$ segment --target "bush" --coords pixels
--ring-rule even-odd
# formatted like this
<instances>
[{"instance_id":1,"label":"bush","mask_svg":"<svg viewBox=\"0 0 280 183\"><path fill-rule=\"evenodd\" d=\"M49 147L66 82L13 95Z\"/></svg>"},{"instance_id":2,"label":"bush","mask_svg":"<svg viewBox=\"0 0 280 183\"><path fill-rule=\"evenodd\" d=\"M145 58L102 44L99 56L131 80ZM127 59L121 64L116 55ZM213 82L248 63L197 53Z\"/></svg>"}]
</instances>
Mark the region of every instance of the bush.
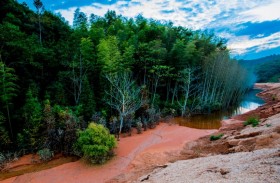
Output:
<instances>
[{"instance_id":1,"label":"bush","mask_svg":"<svg viewBox=\"0 0 280 183\"><path fill-rule=\"evenodd\" d=\"M214 141L219 139L225 134L219 134L217 135L212 135L210 138L211 141Z\"/></svg>"},{"instance_id":2,"label":"bush","mask_svg":"<svg viewBox=\"0 0 280 183\"><path fill-rule=\"evenodd\" d=\"M256 117L249 117L243 124L245 125L243 126L252 125L254 127L256 127L259 123L259 119Z\"/></svg>"},{"instance_id":3,"label":"bush","mask_svg":"<svg viewBox=\"0 0 280 183\"><path fill-rule=\"evenodd\" d=\"M0 152L0 170L2 170L5 166L6 161L6 157L4 156L5 155Z\"/></svg>"},{"instance_id":4,"label":"bush","mask_svg":"<svg viewBox=\"0 0 280 183\"><path fill-rule=\"evenodd\" d=\"M39 155L40 159L44 161L48 161L51 160L54 155L53 151L50 151L50 149L46 148L43 149L38 151L37 154Z\"/></svg>"},{"instance_id":5,"label":"bush","mask_svg":"<svg viewBox=\"0 0 280 183\"><path fill-rule=\"evenodd\" d=\"M79 131L78 134L78 138L75 144L75 149L79 151L81 151L81 155L92 163L96 164L100 164L103 163L110 158L113 154L113 148L116 147L116 140L112 134L111 136L107 128L100 124L90 123L87 129L83 131Z\"/></svg>"}]
</instances>

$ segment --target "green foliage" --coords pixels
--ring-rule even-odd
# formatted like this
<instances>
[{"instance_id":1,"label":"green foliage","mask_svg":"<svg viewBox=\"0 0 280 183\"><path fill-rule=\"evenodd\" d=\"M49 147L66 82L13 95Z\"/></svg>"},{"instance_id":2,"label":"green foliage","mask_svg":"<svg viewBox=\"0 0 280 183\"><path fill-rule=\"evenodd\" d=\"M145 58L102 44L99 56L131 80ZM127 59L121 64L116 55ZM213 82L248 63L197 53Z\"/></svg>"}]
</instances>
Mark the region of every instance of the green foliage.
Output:
<instances>
[{"instance_id":1,"label":"green foliage","mask_svg":"<svg viewBox=\"0 0 280 183\"><path fill-rule=\"evenodd\" d=\"M0 145L0 149L4 150L5 149L7 148L9 143L11 142L7 131L4 124L5 124L6 119L5 119L4 115L0 112L0 140L1 138Z\"/></svg>"},{"instance_id":2,"label":"green foliage","mask_svg":"<svg viewBox=\"0 0 280 183\"><path fill-rule=\"evenodd\" d=\"M113 148L116 147L116 141L113 135L110 135L109 131L103 125L92 123L90 123L87 129L83 131L79 131L79 136L75 145L76 149L78 149L82 152L83 156L87 159L92 163L99 163L97 164L103 163L111 157Z\"/></svg>"},{"instance_id":3,"label":"green foliage","mask_svg":"<svg viewBox=\"0 0 280 183\"><path fill-rule=\"evenodd\" d=\"M23 115L23 119L25 120L25 127L22 132L22 133L18 135L20 145L32 151L36 150L41 144L42 143L41 138L40 130L42 126L42 117L43 113L42 107L38 99L33 93L31 89L27 90L25 106L24 104L22 111Z\"/></svg>"},{"instance_id":4,"label":"green foliage","mask_svg":"<svg viewBox=\"0 0 280 183\"><path fill-rule=\"evenodd\" d=\"M15 82L17 79L16 75L13 73L15 72L13 68L10 68L8 67L2 62L1 57L1 52L0 55L0 89L0 103L3 108L6 108L6 113L7 113L10 130L12 136L13 136L12 123L11 125L10 114L10 110L9 106L11 105L12 99L16 96L17 86L15 83ZM1 121L4 122L4 121L5 120Z\"/></svg>"},{"instance_id":5,"label":"green foliage","mask_svg":"<svg viewBox=\"0 0 280 183\"><path fill-rule=\"evenodd\" d=\"M0 2L0 107L0 112L3 117L0 125L1 137L7 143L13 140L13 130L18 132L18 147L33 152L45 147L54 152L73 153L72 143L77 139L76 133L77 129L86 127L95 111L104 111L103 120L98 121L105 126L111 116L119 116L117 129L121 131L122 126L130 127L129 123L136 119L131 119L127 123L125 118L134 113L142 117L141 123L137 123L139 130L148 126L154 126L152 118L159 118L157 113L153 116L147 114L147 109L156 108L156 111L163 111L166 116L175 115L181 110L188 114L210 112L215 109L226 108L237 102L248 87L246 71L239 66L237 62L231 60L223 40L210 33L199 31L193 31L187 28L174 26L172 22L166 23L151 19L147 19L140 15L133 19L118 15L113 11L109 11L102 17L92 14L89 23L85 13L77 9L74 14L73 27L69 25L61 15L57 15L43 8L42 0L34 0L35 12L14 0ZM189 96L182 89L182 73L187 68L195 68L189 85ZM274 75L272 79L277 79L278 75ZM185 77L187 82L190 77ZM46 99L49 99L41 106Z\"/></svg>"},{"instance_id":6,"label":"green foliage","mask_svg":"<svg viewBox=\"0 0 280 183\"><path fill-rule=\"evenodd\" d=\"M224 134L219 134L217 135L211 135L210 137L210 141L213 141L218 140L222 137L223 137Z\"/></svg>"},{"instance_id":7,"label":"green foliage","mask_svg":"<svg viewBox=\"0 0 280 183\"><path fill-rule=\"evenodd\" d=\"M279 82L280 74L280 58L279 58L275 60L268 61L258 66L257 65L256 72L258 78L258 82Z\"/></svg>"},{"instance_id":8,"label":"green foliage","mask_svg":"<svg viewBox=\"0 0 280 183\"><path fill-rule=\"evenodd\" d=\"M255 126L259 125L260 120L259 119L258 117L249 117L243 124L245 125L243 126L252 125L253 127L257 127Z\"/></svg>"},{"instance_id":9,"label":"green foliage","mask_svg":"<svg viewBox=\"0 0 280 183\"><path fill-rule=\"evenodd\" d=\"M53 151L49 150L51 149L45 148L40 150L37 152L37 153L42 161L48 161L52 159L54 155Z\"/></svg>"},{"instance_id":10,"label":"green foliage","mask_svg":"<svg viewBox=\"0 0 280 183\"><path fill-rule=\"evenodd\" d=\"M114 36L110 36L105 39L102 39L97 47L98 49L98 55L97 53L98 58L98 62L101 66L102 68L105 73L113 73L121 69L123 69L120 64L121 62L121 54L118 47L118 41L116 37Z\"/></svg>"}]
</instances>

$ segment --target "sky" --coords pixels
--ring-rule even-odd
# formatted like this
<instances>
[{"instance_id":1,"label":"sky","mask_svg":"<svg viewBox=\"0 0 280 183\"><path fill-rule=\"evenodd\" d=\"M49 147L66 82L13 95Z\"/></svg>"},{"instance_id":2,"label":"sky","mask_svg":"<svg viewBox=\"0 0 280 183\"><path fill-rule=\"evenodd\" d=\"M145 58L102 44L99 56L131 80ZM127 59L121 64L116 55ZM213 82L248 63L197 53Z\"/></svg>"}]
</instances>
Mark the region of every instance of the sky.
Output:
<instances>
[{"instance_id":1,"label":"sky","mask_svg":"<svg viewBox=\"0 0 280 183\"><path fill-rule=\"evenodd\" d=\"M54 0L41 0L46 9L60 14L68 21L71 26L75 9L78 8L89 16L92 13L96 15L103 16L109 10L115 10L117 14L120 14L126 17L134 17L140 14L147 18L151 18L164 21L172 21L175 26L182 26L196 30L208 30L215 33L218 36L228 40L227 45L233 58L242 59L254 59L273 54L280 54L280 0L64 0L60 1ZM20 3L25 2L33 9L33 0L18 0Z\"/></svg>"}]
</instances>

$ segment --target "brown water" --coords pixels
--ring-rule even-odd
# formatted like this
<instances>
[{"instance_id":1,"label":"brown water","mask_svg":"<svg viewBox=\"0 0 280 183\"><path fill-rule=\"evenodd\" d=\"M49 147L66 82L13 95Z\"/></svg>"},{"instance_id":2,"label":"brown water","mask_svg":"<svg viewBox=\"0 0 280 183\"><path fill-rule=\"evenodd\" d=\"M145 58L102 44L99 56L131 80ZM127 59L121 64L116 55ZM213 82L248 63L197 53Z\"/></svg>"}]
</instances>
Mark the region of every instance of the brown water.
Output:
<instances>
[{"instance_id":1,"label":"brown water","mask_svg":"<svg viewBox=\"0 0 280 183\"><path fill-rule=\"evenodd\" d=\"M203 115L198 115L187 118L180 117L176 117L169 122L171 122L179 124L180 126L184 126L193 128L202 129L216 129L220 128L221 124L221 120L231 118L229 117L241 114L242 114L255 109L264 103L264 101L260 98L255 95L261 91L262 90L251 90L249 93L244 96L244 98L240 104L236 107L230 110L225 111L221 111L209 114Z\"/></svg>"}]
</instances>

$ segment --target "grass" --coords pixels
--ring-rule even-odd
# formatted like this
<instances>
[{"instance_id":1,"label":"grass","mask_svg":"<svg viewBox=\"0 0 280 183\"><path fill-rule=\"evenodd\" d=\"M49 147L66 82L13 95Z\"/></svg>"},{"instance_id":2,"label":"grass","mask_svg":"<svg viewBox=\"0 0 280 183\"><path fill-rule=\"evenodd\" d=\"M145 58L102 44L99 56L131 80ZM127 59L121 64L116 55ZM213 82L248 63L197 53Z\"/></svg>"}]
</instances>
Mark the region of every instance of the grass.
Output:
<instances>
[{"instance_id":1,"label":"grass","mask_svg":"<svg viewBox=\"0 0 280 183\"><path fill-rule=\"evenodd\" d=\"M214 135L210 136L210 141L214 141L219 139L225 134L217 134L219 135Z\"/></svg>"},{"instance_id":2,"label":"grass","mask_svg":"<svg viewBox=\"0 0 280 183\"><path fill-rule=\"evenodd\" d=\"M259 125L259 118L255 117L249 117L243 124L245 125L243 126L252 125L253 127L257 127L255 126Z\"/></svg>"}]
</instances>

